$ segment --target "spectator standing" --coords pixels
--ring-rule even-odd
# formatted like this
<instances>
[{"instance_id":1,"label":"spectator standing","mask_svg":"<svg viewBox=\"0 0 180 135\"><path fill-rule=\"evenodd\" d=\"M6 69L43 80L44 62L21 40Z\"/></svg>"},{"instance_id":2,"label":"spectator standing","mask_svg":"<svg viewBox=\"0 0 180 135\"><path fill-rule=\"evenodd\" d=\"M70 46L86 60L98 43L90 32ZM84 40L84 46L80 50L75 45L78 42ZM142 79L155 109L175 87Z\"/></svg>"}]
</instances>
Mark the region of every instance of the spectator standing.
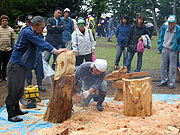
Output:
<instances>
[{"instance_id":1,"label":"spectator standing","mask_svg":"<svg viewBox=\"0 0 180 135\"><path fill-rule=\"evenodd\" d=\"M167 70L167 66L169 59L170 61L170 67L171 65L170 74L170 80L169 87L170 89L174 89L175 87L176 78L177 68L177 54L179 50L180 52L180 27L177 25L176 24L177 20L175 15L170 15L168 18L167 23L168 21L168 26L163 26L158 40L158 49L161 53L162 51L161 66L161 83L157 85L160 87L165 86L167 86L168 79Z\"/></svg>"},{"instance_id":2,"label":"spectator standing","mask_svg":"<svg viewBox=\"0 0 180 135\"><path fill-rule=\"evenodd\" d=\"M15 39L14 31L9 25L8 27L8 23L9 17L6 15L2 15L0 18L1 22L0 31L0 81L5 80L7 80L6 73L6 68L9 60L12 53L13 47L14 47Z\"/></svg>"},{"instance_id":3,"label":"spectator standing","mask_svg":"<svg viewBox=\"0 0 180 135\"><path fill-rule=\"evenodd\" d=\"M62 37L64 45L67 49L71 50L72 47L71 42L71 34L73 33L74 29L74 24L72 19L70 18L69 17L70 13L70 9L69 8L65 8L64 11L64 17L60 18L64 21L66 27L65 28L65 29L62 34Z\"/></svg>"},{"instance_id":4,"label":"spectator standing","mask_svg":"<svg viewBox=\"0 0 180 135\"><path fill-rule=\"evenodd\" d=\"M23 115L28 113L27 111L23 111L21 110L19 105L19 101L22 97L24 94L24 86L26 73L27 69L31 68L36 65L37 56L40 48L44 49L52 53L56 54L56 55L61 53L62 52L67 51L67 49L56 49L42 38L40 35L42 34L43 30L45 27L45 20L43 17L39 16L35 16L32 20L31 22L31 26L26 28L26 29L21 32L15 45L9 62L7 68L8 88L8 94L5 101L8 114L8 121L17 122L24 120L16 116L19 115Z\"/></svg>"},{"instance_id":5,"label":"spectator standing","mask_svg":"<svg viewBox=\"0 0 180 135\"><path fill-rule=\"evenodd\" d=\"M128 37L129 29L130 31L129 19L128 15L123 15L121 18L121 22L116 28L115 34L117 39L117 52L116 56L114 69L116 70L118 68L120 59L123 52L123 65L126 66L127 57L128 57L127 51L126 44Z\"/></svg>"},{"instance_id":6,"label":"spectator standing","mask_svg":"<svg viewBox=\"0 0 180 135\"><path fill-rule=\"evenodd\" d=\"M75 49L76 55L76 66L82 65L84 58L86 62L92 62L92 54L94 54L95 47L96 43L94 40L93 36L90 30L85 27L85 21L83 19L79 19L77 24L78 26L78 27L74 32L72 36L72 47L74 51Z\"/></svg>"},{"instance_id":7,"label":"spectator standing","mask_svg":"<svg viewBox=\"0 0 180 135\"><path fill-rule=\"evenodd\" d=\"M114 17L113 14L109 20L108 27L108 40L106 41L111 42L113 41L111 39L114 34L114 28L115 30L114 21Z\"/></svg>"},{"instance_id":8,"label":"spectator standing","mask_svg":"<svg viewBox=\"0 0 180 135\"><path fill-rule=\"evenodd\" d=\"M98 24L98 35L97 36L101 38L105 38L106 37L104 29L105 29L105 25L104 22L105 24L104 16L101 16Z\"/></svg>"},{"instance_id":9,"label":"spectator standing","mask_svg":"<svg viewBox=\"0 0 180 135\"><path fill-rule=\"evenodd\" d=\"M54 16L49 18L48 18L46 26L47 30L47 32L46 41L53 45L56 49L58 49L62 47L63 46L62 37L62 33L65 29L65 27L64 23L60 18L62 15L63 9L59 7L57 7L54 12ZM50 57L51 57L51 53L47 52L45 52L44 56L46 61L49 63ZM52 69L55 70L55 64L57 56L54 53L53 56L53 60Z\"/></svg>"},{"instance_id":10,"label":"spectator standing","mask_svg":"<svg viewBox=\"0 0 180 135\"><path fill-rule=\"evenodd\" d=\"M148 28L144 25L145 18L146 17L140 14L137 16L136 23L136 24L132 26L129 32L127 43L128 51L129 52L127 60L127 65L128 71L126 72L130 72L131 68L131 62L133 58L135 53L137 52L138 53L137 54L138 58L137 59L137 66L135 70L133 71L136 72L140 72L142 66L142 62L143 52L138 52L137 51L137 45L139 40L142 40L141 36L144 35L150 35L149 32Z\"/></svg>"},{"instance_id":11,"label":"spectator standing","mask_svg":"<svg viewBox=\"0 0 180 135\"><path fill-rule=\"evenodd\" d=\"M95 25L94 18L92 17L90 18L89 19L89 23L88 27L92 33L94 38L94 41L96 41L95 34L96 34Z\"/></svg>"}]
</instances>

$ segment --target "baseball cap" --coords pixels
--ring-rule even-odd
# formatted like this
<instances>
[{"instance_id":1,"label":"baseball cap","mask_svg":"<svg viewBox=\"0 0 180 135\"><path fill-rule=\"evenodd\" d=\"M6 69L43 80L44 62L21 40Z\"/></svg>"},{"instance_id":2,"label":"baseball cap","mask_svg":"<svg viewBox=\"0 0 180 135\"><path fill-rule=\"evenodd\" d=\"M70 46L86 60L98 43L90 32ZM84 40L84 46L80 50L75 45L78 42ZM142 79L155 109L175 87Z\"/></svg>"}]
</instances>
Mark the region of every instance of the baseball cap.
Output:
<instances>
[{"instance_id":1,"label":"baseball cap","mask_svg":"<svg viewBox=\"0 0 180 135\"><path fill-rule=\"evenodd\" d=\"M27 22L30 22L32 20L33 16L31 15L27 15L25 18L26 23Z\"/></svg>"},{"instance_id":2,"label":"baseball cap","mask_svg":"<svg viewBox=\"0 0 180 135\"><path fill-rule=\"evenodd\" d=\"M65 12L69 12L70 14L70 9L69 8L65 8L64 11Z\"/></svg>"},{"instance_id":3,"label":"baseball cap","mask_svg":"<svg viewBox=\"0 0 180 135\"><path fill-rule=\"evenodd\" d=\"M168 18L167 22L176 22L176 16L174 15L170 15Z\"/></svg>"},{"instance_id":4,"label":"baseball cap","mask_svg":"<svg viewBox=\"0 0 180 135\"><path fill-rule=\"evenodd\" d=\"M85 22L83 19L78 19L77 25L79 25L79 26L83 24L84 26Z\"/></svg>"}]
</instances>

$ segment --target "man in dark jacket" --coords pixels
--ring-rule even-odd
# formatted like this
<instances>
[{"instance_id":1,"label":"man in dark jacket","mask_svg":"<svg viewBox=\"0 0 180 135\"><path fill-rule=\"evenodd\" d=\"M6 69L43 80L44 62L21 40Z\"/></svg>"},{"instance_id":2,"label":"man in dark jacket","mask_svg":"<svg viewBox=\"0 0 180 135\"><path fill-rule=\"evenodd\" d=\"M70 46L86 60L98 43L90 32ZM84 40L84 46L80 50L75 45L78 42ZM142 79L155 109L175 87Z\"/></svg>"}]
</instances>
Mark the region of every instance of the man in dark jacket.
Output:
<instances>
[{"instance_id":1,"label":"man in dark jacket","mask_svg":"<svg viewBox=\"0 0 180 135\"><path fill-rule=\"evenodd\" d=\"M47 32L46 41L53 45L56 49L62 48L63 43L62 40L62 33L65 29L64 23L60 18L62 15L63 9L58 7L58 8L55 9L54 13L54 17L48 18L46 26L47 28ZM55 70L55 64L57 56L55 55L53 55L53 60L52 69ZM51 53L45 54L47 55L45 59L49 64L50 56L51 58Z\"/></svg>"},{"instance_id":2,"label":"man in dark jacket","mask_svg":"<svg viewBox=\"0 0 180 135\"><path fill-rule=\"evenodd\" d=\"M147 27L144 24L145 18L146 17L140 14L137 16L137 20L135 25L133 25L129 33L127 43L128 50L129 54L127 60L127 64L128 72L130 72L131 66L131 62L133 58L135 53L136 53L138 41L143 39L141 37L141 36L147 34L150 36L150 34ZM135 72L140 72L142 64L142 60L143 52L137 52L138 59L137 62L137 69L136 67Z\"/></svg>"},{"instance_id":3,"label":"man in dark jacket","mask_svg":"<svg viewBox=\"0 0 180 135\"><path fill-rule=\"evenodd\" d=\"M27 69L34 67L37 63L37 59L38 53L40 48L48 51L52 53L57 55L64 51L67 51L67 49L56 49L42 38L40 35L42 34L43 30L45 27L45 20L43 17L39 16L35 16L31 21L31 25L21 32L16 43L14 47L14 49L7 67L7 71L8 89L8 96L6 97L6 101L5 101L8 114L8 121L17 122L24 120L16 116L19 115L23 115L29 112L24 112L22 111L19 106L19 99L21 99L24 94L24 86L26 73Z\"/></svg>"}]
</instances>

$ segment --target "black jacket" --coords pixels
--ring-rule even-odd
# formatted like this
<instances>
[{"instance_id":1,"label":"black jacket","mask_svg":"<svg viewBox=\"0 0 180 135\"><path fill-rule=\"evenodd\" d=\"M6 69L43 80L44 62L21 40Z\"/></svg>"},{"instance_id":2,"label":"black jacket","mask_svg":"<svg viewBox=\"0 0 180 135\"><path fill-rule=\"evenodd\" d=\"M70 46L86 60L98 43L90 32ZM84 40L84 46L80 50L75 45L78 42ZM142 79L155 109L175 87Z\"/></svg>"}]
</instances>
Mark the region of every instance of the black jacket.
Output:
<instances>
[{"instance_id":1,"label":"black jacket","mask_svg":"<svg viewBox=\"0 0 180 135\"><path fill-rule=\"evenodd\" d=\"M144 25L141 27L136 26L138 25L133 25L130 30L129 33L127 43L126 47L127 46L128 47L128 51L131 52L136 52L138 40L141 36L142 35L148 34L150 37L150 34L148 28Z\"/></svg>"},{"instance_id":2,"label":"black jacket","mask_svg":"<svg viewBox=\"0 0 180 135\"><path fill-rule=\"evenodd\" d=\"M58 48L62 46L62 31L66 30L65 29L65 25L64 22L60 19L58 19L58 24L56 27L56 22L54 18L55 17L50 17L52 18L48 18L46 28L47 26L47 32L46 41L53 45L56 49L57 46Z\"/></svg>"}]
</instances>

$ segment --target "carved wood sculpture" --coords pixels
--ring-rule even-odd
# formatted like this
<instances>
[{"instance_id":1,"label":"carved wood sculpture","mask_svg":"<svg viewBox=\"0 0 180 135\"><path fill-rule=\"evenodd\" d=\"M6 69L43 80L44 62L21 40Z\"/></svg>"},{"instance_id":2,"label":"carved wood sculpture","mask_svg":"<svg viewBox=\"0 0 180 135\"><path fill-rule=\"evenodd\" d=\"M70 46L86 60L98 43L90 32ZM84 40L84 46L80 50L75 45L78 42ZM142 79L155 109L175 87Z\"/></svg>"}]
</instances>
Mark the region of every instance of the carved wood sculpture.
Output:
<instances>
[{"instance_id":1,"label":"carved wood sculpture","mask_svg":"<svg viewBox=\"0 0 180 135\"><path fill-rule=\"evenodd\" d=\"M52 87L49 103L47 109L44 116L44 120L49 122L56 123L60 123L67 119L71 117L72 106L72 96L74 91L74 87L75 75L73 74L75 69L75 52L73 51L69 51L61 54L57 57L56 64L56 69L53 84L53 89Z\"/></svg>"},{"instance_id":2,"label":"carved wood sculpture","mask_svg":"<svg viewBox=\"0 0 180 135\"><path fill-rule=\"evenodd\" d=\"M122 78L130 78L142 76L148 75L148 72L139 72L131 73L127 73L127 67L125 66L122 67L121 65L121 68L117 71L113 71L112 74L107 75L105 79L107 81L113 81L112 86L115 88L117 88L117 90L114 97L114 100L121 101L123 101L123 83Z\"/></svg>"},{"instance_id":3,"label":"carved wood sculpture","mask_svg":"<svg viewBox=\"0 0 180 135\"><path fill-rule=\"evenodd\" d=\"M129 116L148 116L152 115L152 89L151 78L149 77L145 77L147 78L137 79L121 79L124 81L123 90L124 108L123 113L124 111L124 115Z\"/></svg>"}]
</instances>

